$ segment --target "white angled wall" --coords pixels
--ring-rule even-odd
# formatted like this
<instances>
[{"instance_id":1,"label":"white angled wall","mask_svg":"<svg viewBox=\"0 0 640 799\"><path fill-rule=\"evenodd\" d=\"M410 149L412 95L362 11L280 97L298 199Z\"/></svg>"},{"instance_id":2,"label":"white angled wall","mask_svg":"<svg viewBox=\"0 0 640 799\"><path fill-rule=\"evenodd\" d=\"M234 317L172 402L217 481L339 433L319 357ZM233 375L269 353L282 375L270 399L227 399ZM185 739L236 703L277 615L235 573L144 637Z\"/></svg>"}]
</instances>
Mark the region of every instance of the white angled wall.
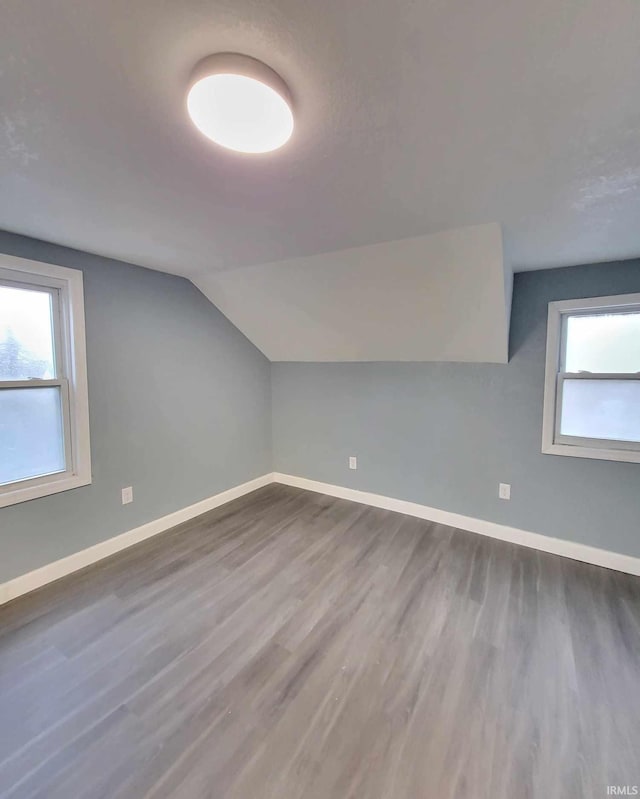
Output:
<instances>
[{"instance_id":1,"label":"white angled wall","mask_svg":"<svg viewBox=\"0 0 640 799\"><path fill-rule=\"evenodd\" d=\"M272 361L448 361L505 363L508 358L508 337L510 292L506 290L512 274L504 263L501 230L498 224L486 224L403 240L204 275L194 281L206 296Z\"/></svg>"}]
</instances>

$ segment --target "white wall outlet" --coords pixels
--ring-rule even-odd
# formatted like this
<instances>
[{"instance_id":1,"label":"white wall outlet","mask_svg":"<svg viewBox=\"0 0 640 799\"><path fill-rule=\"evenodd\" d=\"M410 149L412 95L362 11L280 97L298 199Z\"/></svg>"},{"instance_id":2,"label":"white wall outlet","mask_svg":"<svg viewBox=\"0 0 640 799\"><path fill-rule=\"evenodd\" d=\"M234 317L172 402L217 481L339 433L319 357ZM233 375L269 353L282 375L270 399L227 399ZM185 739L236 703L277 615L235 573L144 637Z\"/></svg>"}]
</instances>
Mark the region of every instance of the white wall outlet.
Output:
<instances>
[{"instance_id":1,"label":"white wall outlet","mask_svg":"<svg viewBox=\"0 0 640 799\"><path fill-rule=\"evenodd\" d=\"M128 504L133 502L133 488L130 486L122 489L122 505Z\"/></svg>"},{"instance_id":2,"label":"white wall outlet","mask_svg":"<svg viewBox=\"0 0 640 799\"><path fill-rule=\"evenodd\" d=\"M498 495L500 499L505 500L510 500L511 488L510 484L499 483L499 488Z\"/></svg>"},{"instance_id":3,"label":"white wall outlet","mask_svg":"<svg viewBox=\"0 0 640 799\"><path fill-rule=\"evenodd\" d=\"M355 456L350 456L349 459L349 469L354 470L358 469L357 468L357 457Z\"/></svg>"}]
</instances>

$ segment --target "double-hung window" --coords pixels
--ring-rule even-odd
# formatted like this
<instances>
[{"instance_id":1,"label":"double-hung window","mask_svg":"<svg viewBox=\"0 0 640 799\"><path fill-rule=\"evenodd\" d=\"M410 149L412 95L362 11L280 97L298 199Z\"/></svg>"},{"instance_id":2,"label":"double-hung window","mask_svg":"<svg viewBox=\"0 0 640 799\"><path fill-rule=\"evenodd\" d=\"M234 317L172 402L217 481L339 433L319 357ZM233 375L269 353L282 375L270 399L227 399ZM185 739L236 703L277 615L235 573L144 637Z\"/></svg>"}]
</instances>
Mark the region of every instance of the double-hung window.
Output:
<instances>
[{"instance_id":1,"label":"double-hung window","mask_svg":"<svg viewBox=\"0 0 640 799\"><path fill-rule=\"evenodd\" d=\"M601 459L640 462L640 294L554 302L549 305L542 451L546 453Z\"/></svg>"},{"instance_id":2,"label":"double-hung window","mask_svg":"<svg viewBox=\"0 0 640 799\"><path fill-rule=\"evenodd\" d=\"M82 273L79 271L8 256L0 256L0 507L88 484L91 480Z\"/></svg>"}]
</instances>

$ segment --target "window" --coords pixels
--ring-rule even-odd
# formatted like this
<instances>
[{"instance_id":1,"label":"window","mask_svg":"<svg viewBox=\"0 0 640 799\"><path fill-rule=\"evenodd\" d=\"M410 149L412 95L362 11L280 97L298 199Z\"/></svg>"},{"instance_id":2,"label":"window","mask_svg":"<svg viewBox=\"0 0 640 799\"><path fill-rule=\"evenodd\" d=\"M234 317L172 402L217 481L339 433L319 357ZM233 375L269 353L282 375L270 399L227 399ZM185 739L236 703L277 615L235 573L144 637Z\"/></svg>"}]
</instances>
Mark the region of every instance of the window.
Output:
<instances>
[{"instance_id":1,"label":"window","mask_svg":"<svg viewBox=\"0 0 640 799\"><path fill-rule=\"evenodd\" d=\"M32 499L91 483L82 275L79 271L8 256L0 256L0 507Z\"/></svg>"},{"instance_id":2,"label":"window","mask_svg":"<svg viewBox=\"0 0 640 799\"><path fill-rule=\"evenodd\" d=\"M549 303L549 309L542 451L545 453L611 460L640 462L640 294Z\"/></svg>"}]
</instances>

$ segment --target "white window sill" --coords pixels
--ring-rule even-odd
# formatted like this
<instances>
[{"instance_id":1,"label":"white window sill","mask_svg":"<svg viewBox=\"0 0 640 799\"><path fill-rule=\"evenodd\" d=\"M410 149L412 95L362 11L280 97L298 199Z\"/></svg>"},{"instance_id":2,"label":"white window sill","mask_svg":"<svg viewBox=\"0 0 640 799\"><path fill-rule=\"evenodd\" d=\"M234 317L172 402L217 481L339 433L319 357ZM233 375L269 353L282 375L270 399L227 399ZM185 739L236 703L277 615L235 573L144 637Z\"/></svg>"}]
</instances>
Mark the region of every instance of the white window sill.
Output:
<instances>
[{"instance_id":1,"label":"white window sill","mask_svg":"<svg viewBox=\"0 0 640 799\"><path fill-rule=\"evenodd\" d=\"M603 460L640 463L640 451L636 450L610 449L553 443L542 447L543 454L547 454Z\"/></svg>"},{"instance_id":2,"label":"white window sill","mask_svg":"<svg viewBox=\"0 0 640 799\"><path fill-rule=\"evenodd\" d=\"M48 478L40 478L38 482L29 484L17 484L14 488L10 485L0 488L0 508L5 507L91 484L91 475L72 475L52 475Z\"/></svg>"}]
</instances>

